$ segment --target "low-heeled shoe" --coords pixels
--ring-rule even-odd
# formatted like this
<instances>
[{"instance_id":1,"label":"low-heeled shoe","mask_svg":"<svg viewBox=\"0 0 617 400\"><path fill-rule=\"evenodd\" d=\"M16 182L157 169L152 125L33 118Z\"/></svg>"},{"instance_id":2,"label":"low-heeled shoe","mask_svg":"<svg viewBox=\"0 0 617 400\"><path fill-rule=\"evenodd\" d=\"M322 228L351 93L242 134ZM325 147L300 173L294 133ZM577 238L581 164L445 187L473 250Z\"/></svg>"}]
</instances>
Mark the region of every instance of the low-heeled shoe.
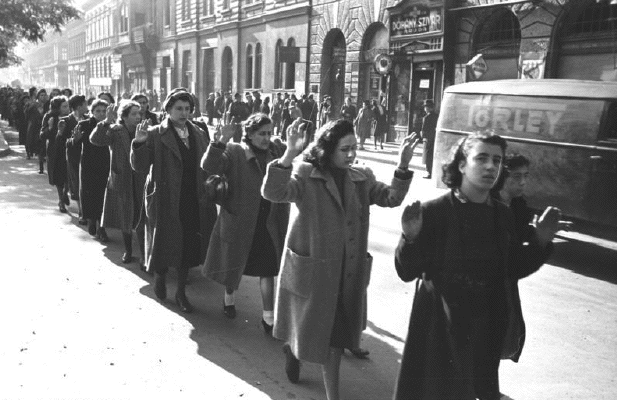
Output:
<instances>
[{"instance_id":1,"label":"low-heeled shoe","mask_svg":"<svg viewBox=\"0 0 617 400\"><path fill-rule=\"evenodd\" d=\"M235 305L230 305L228 306L223 303L223 312L225 316L231 319L234 319L236 316L236 310Z\"/></svg>"},{"instance_id":2,"label":"low-heeled shoe","mask_svg":"<svg viewBox=\"0 0 617 400\"><path fill-rule=\"evenodd\" d=\"M192 313L194 309L192 305L189 302L185 294L182 294L176 293L175 298L176 303L182 312L187 313Z\"/></svg>"},{"instance_id":3,"label":"low-heeled shoe","mask_svg":"<svg viewBox=\"0 0 617 400\"><path fill-rule=\"evenodd\" d=\"M285 371L290 382L295 384L299 382L300 366L300 361L294 356L288 343L283 346L283 351L285 355L286 359L285 367Z\"/></svg>"},{"instance_id":4,"label":"low-heeled shoe","mask_svg":"<svg viewBox=\"0 0 617 400\"><path fill-rule=\"evenodd\" d=\"M261 321L263 327L266 334L271 335L272 335L273 327L273 325L268 324L263 318Z\"/></svg>"}]
</instances>

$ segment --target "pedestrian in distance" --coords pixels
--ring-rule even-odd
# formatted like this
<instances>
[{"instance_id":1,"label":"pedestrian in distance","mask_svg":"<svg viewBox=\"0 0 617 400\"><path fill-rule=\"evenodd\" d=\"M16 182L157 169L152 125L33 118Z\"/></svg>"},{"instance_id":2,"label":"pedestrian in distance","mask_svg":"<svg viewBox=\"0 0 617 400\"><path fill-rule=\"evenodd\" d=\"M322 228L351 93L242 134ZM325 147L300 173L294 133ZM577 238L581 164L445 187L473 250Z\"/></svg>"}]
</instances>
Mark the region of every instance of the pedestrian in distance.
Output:
<instances>
[{"instance_id":1,"label":"pedestrian in distance","mask_svg":"<svg viewBox=\"0 0 617 400\"><path fill-rule=\"evenodd\" d=\"M433 100L428 99L424 101L424 110L425 114L422 120L421 137L423 141L423 152L422 161L426 168L427 174L423 177L430 180L432 176L434 144L436 132L436 128L439 114L435 112L435 105Z\"/></svg>"},{"instance_id":2,"label":"pedestrian in distance","mask_svg":"<svg viewBox=\"0 0 617 400\"><path fill-rule=\"evenodd\" d=\"M65 145L64 141L58 141L58 126L60 118L68 115L70 111L68 100L65 96L59 95L50 100L50 109L44 116L42 122L40 136L43 143L47 142L46 150L47 158L47 166L49 183L56 187L59 201L58 203L59 211L63 213L67 212L66 206L70 204L70 200L68 194L68 186L66 176Z\"/></svg>"},{"instance_id":3,"label":"pedestrian in distance","mask_svg":"<svg viewBox=\"0 0 617 400\"><path fill-rule=\"evenodd\" d=\"M282 115L282 111L284 104L282 97L282 93L278 92L276 95L276 98L273 103L272 108L271 118L274 130L273 134L277 136L282 136L282 133L280 129L281 119Z\"/></svg>"},{"instance_id":4,"label":"pedestrian in distance","mask_svg":"<svg viewBox=\"0 0 617 400\"><path fill-rule=\"evenodd\" d=\"M270 97L268 96L267 95L264 99L262 104L261 104L259 112L265 114L266 116L270 116L270 110L271 112L270 105Z\"/></svg>"},{"instance_id":5,"label":"pedestrian in distance","mask_svg":"<svg viewBox=\"0 0 617 400\"><path fill-rule=\"evenodd\" d=\"M105 120L109 103L102 99L95 99L90 106L90 118L79 122L71 138L72 146L81 151L79 178L80 200L82 208L82 216L87 222L89 234L102 242L108 241L107 233L100 223L103 210L105 191L110 169L110 153L108 148L93 145L90 141L90 135L99 123Z\"/></svg>"},{"instance_id":6,"label":"pedestrian in distance","mask_svg":"<svg viewBox=\"0 0 617 400\"><path fill-rule=\"evenodd\" d=\"M234 125L235 133L233 140L239 143L242 138L242 122L248 118L250 114L250 107L246 102L242 102L242 98L240 94L236 93L234 97L234 101L230 104L227 112L228 114L228 124ZM247 96L250 97L250 93L247 92Z\"/></svg>"},{"instance_id":7,"label":"pedestrian in distance","mask_svg":"<svg viewBox=\"0 0 617 400\"><path fill-rule=\"evenodd\" d=\"M358 136L359 142L359 150L364 150L364 144L367 137L370 137L370 134L373 121L373 112L370 107L370 100L364 100L362 107L359 112L354 122L355 128Z\"/></svg>"},{"instance_id":8,"label":"pedestrian in distance","mask_svg":"<svg viewBox=\"0 0 617 400\"><path fill-rule=\"evenodd\" d=\"M261 107L263 103L263 102L261 98L261 93L258 91L254 91L252 92L253 98L251 110L251 114L257 113L261 112Z\"/></svg>"},{"instance_id":9,"label":"pedestrian in distance","mask_svg":"<svg viewBox=\"0 0 617 400\"><path fill-rule=\"evenodd\" d=\"M133 260L132 251L132 230L136 231L141 256L140 263L144 260L144 220L141 216L145 178L143 173L136 172L131 169L130 158L131 141L135 136L138 125L141 121L141 106L135 101L123 99L118 106L109 105L106 111L106 119L97 124L90 136L90 142L94 145L102 147L108 147L110 152L110 168L106 187L101 224L105 229L111 228L121 230L124 244L124 252L121 259L123 263L128 264ZM107 238L103 236L103 242Z\"/></svg>"},{"instance_id":10,"label":"pedestrian in distance","mask_svg":"<svg viewBox=\"0 0 617 400\"><path fill-rule=\"evenodd\" d=\"M212 125L213 121L216 115L215 110L215 97L214 93L210 93L206 101L206 113L208 120L207 124Z\"/></svg>"},{"instance_id":11,"label":"pedestrian in distance","mask_svg":"<svg viewBox=\"0 0 617 400\"><path fill-rule=\"evenodd\" d=\"M378 141L380 145L380 149L384 150L383 149L384 136L385 136L387 129L387 118L386 111L383 106L378 103L377 100L372 100L373 123L374 127L373 131L374 141L374 148L377 149Z\"/></svg>"},{"instance_id":12,"label":"pedestrian in distance","mask_svg":"<svg viewBox=\"0 0 617 400\"><path fill-rule=\"evenodd\" d=\"M281 120L280 125L281 139L286 142L287 138L286 133L287 133L287 129L293 121L291 117L291 107L290 109L291 100L287 99L283 101L283 105L281 109Z\"/></svg>"},{"instance_id":13,"label":"pedestrian in distance","mask_svg":"<svg viewBox=\"0 0 617 400\"><path fill-rule=\"evenodd\" d=\"M352 104L352 100L350 96L345 99L345 103L342 107L340 113L342 118L349 121L353 123L355 121L357 114L356 107Z\"/></svg>"},{"instance_id":14,"label":"pedestrian in distance","mask_svg":"<svg viewBox=\"0 0 617 400\"><path fill-rule=\"evenodd\" d=\"M191 313L195 309L186 296L186 285L190 268L201 265L204 261L210 236L217 214L216 205L207 198L205 183L207 176L200 168L200 161L208 146L207 135L189 119L194 112L194 98L192 94L183 89L173 89L162 104L167 116L158 126L151 127L148 121L141 123L137 128L131 149L131 167L140 173L147 174L144 207L147 218L146 263L147 270L154 274L154 293L159 300L165 300L167 296L167 285L166 278L169 268L175 268L177 272L177 283L175 297L176 304L183 313Z\"/></svg>"},{"instance_id":15,"label":"pedestrian in distance","mask_svg":"<svg viewBox=\"0 0 617 400\"><path fill-rule=\"evenodd\" d=\"M203 269L204 275L225 286L225 295L223 305L224 314L230 318L235 318L236 314L234 292L238 289L243 275L259 277L263 308L262 324L267 334L271 333L274 316L274 278L278 273L283 246L289 215L289 204L273 204L262 197L260 192L267 163L281 156L285 147L279 139L271 141L273 124L266 114L257 113L250 116L244 124L244 138L242 143L235 143L230 141L234 133L233 127L227 126L223 128L219 139L211 144L201 163L203 169L209 174L225 175L229 186L229 197L221 208L209 245L209 249Z\"/></svg>"},{"instance_id":16,"label":"pedestrian in distance","mask_svg":"<svg viewBox=\"0 0 617 400\"><path fill-rule=\"evenodd\" d=\"M371 169L355 166L357 140L351 122L342 119L326 123L318 132L316 141L305 152L302 160L292 162L303 148L304 123L297 119L288 131L288 147L281 158L270 163L262 188L263 197L275 203L293 203L293 209L285 244L277 288L273 336L285 342L283 349L286 356L285 370L289 380L295 384L299 380L300 360L321 364L327 400L339 400L339 373L341 357L344 349L358 348L362 332L366 326L366 291L369 281L372 259L367 252L369 220L369 207L374 204L384 207L395 207L401 204L408 190L413 175L408 166L418 140L410 136L401 144L398 165L390 185L377 181Z\"/></svg>"},{"instance_id":17,"label":"pedestrian in distance","mask_svg":"<svg viewBox=\"0 0 617 400\"><path fill-rule=\"evenodd\" d=\"M28 124L26 139L26 151L29 158L36 154L38 155L39 167L39 174L44 174L44 169L45 151L39 135L41 129L44 112L44 105L48 100L48 96L45 89L39 89L36 94L34 103L33 101L26 111L26 116Z\"/></svg>"},{"instance_id":18,"label":"pedestrian in distance","mask_svg":"<svg viewBox=\"0 0 617 400\"><path fill-rule=\"evenodd\" d=\"M505 139L489 133L476 133L462 139L456 148L452 158L443 168L442 180L451 190L438 198L422 204L418 201L405 208L402 217L402 235L396 251L395 264L398 275L405 283L417 279L407 338L395 391L395 399L464 399L500 400L498 369L501 359L517 360L521 350L524 331L519 297L512 289L516 281L536 271L551 254L552 245L533 241L524 246L518 238L512 213L503 203L491 199L490 191L499 175L506 148ZM539 220L552 231L558 222L559 210L548 209Z\"/></svg>"}]
</instances>

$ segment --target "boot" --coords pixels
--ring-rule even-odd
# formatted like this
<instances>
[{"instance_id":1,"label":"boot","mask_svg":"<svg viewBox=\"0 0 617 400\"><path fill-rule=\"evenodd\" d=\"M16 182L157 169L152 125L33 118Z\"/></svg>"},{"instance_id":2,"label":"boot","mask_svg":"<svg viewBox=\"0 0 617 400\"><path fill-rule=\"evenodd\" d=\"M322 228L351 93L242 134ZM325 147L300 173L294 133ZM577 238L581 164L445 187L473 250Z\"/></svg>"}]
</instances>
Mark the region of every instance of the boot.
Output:
<instances>
[{"instance_id":1,"label":"boot","mask_svg":"<svg viewBox=\"0 0 617 400\"><path fill-rule=\"evenodd\" d=\"M125 252L122 257L122 262L126 264L131 262L132 260L132 234L130 233L124 233L123 231L123 237L125 249Z\"/></svg>"}]
</instances>

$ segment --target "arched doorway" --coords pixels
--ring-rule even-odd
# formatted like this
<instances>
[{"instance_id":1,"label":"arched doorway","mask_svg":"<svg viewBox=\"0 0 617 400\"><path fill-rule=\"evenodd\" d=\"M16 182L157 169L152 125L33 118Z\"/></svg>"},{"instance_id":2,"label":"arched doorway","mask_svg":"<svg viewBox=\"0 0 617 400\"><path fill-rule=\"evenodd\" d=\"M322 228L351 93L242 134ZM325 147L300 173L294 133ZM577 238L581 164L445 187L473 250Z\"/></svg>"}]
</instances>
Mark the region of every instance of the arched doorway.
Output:
<instances>
[{"instance_id":1,"label":"arched doorway","mask_svg":"<svg viewBox=\"0 0 617 400\"><path fill-rule=\"evenodd\" d=\"M345 78L346 46L345 36L340 29L333 29L329 31L324 40L322 53L321 82L321 96L330 95L331 99L333 114L335 118L339 116L340 110L343 103L344 94Z\"/></svg>"},{"instance_id":2,"label":"arched doorway","mask_svg":"<svg viewBox=\"0 0 617 400\"><path fill-rule=\"evenodd\" d=\"M617 60L615 48L617 31L617 4L613 4L607 0L599 1L590 0L586 1L573 2L570 8L564 15L557 27L554 37L556 43L550 75L556 78L569 79L579 79L609 81L617 81Z\"/></svg>"},{"instance_id":3,"label":"arched doorway","mask_svg":"<svg viewBox=\"0 0 617 400\"><path fill-rule=\"evenodd\" d=\"M232 91L233 85L233 56L231 48L228 45L223 51L221 66L221 87L224 92Z\"/></svg>"},{"instance_id":4,"label":"arched doorway","mask_svg":"<svg viewBox=\"0 0 617 400\"><path fill-rule=\"evenodd\" d=\"M519 21L516 15L508 8L503 7L490 14L476 29L474 36L472 50L470 59L477 54L482 54L487 64L488 68L486 72L479 80L514 79L519 79L519 59L521 35L521 30Z\"/></svg>"},{"instance_id":5,"label":"arched doorway","mask_svg":"<svg viewBox=\"0 0 617 400\"><path fill-rule=\"evenodd\" d=\"M360 56L360 60L358 96L358 106L364 100L376 100L380 101L380 95L388 92L387 87L387 79L376 71L374 65L375 57L380 54L388 54L389 48L389 35L388 30L380 21L369 26L364 35Z\"/></svg>"}]
</instances>

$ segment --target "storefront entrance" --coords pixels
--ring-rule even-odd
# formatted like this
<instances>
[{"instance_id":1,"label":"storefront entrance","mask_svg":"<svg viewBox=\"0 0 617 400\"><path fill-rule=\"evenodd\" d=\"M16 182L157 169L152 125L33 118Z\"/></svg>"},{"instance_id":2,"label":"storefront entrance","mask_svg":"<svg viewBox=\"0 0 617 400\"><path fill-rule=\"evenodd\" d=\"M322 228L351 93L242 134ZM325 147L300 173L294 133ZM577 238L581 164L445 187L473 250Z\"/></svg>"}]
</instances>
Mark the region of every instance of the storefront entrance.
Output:
<instances>
[{"instance_id":1,"label":"storefront entrance","mask_svg":"<svg viewBox=\"0 0 617 400\"><path fill-rule=\"evenodd\" d=\"M322 98L326 95L330 96L334 118L337 118L344 101L345 72L346 52L346 43L345 38L341 30L337 29L333 29L325 36L322 55L321 81L321 92Z\"/></svg>"}]
</instances>

